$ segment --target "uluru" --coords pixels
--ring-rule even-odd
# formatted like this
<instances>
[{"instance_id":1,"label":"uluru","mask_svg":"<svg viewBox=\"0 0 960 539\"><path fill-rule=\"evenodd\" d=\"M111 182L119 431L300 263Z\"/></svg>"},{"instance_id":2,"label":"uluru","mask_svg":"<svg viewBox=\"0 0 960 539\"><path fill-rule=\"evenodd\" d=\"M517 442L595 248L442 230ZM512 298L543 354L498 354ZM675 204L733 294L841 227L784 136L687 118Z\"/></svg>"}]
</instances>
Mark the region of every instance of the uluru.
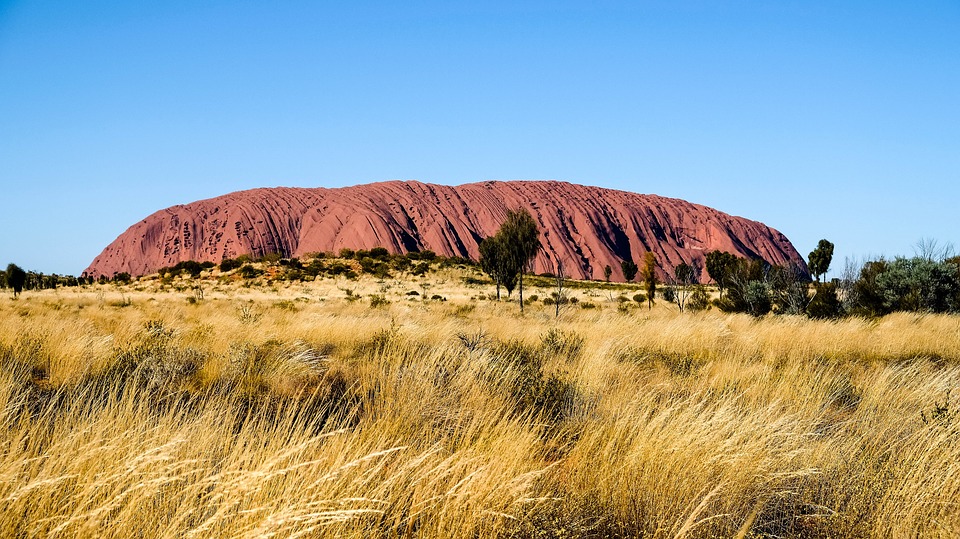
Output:
<instances>
[{"instance_id":1,"label":"uluru","mask_svg":"<svg viewBox=\"0 0 960 539\"><path fill-rule=\"evenodd\" d=\"M666 274L681 262L702 264L706 253L717 249L748 258L760 258L773 265L795 264L807 270L803 259L785 235L765 224L678 199L553 181L489 181L452 186L409 181L388 181L340 188L263 188L241 191L160 210L130 227L102 251L84 272L89 276L112 275L118 271L141 276L186 260L217 262L243 254L258 256L274 252L290 257L316 252L383 247L394 253L429 250L441 255L478 259L480 240L495 234L509 209L526 208L538 223L544 248L534 261L534 272L553 272L558 258L569 278L602 279L604 266L612 266L614 280L624 280L619 266L622 260L640 261L646 251L652 251Z\"/></svg>"}]
</instances>

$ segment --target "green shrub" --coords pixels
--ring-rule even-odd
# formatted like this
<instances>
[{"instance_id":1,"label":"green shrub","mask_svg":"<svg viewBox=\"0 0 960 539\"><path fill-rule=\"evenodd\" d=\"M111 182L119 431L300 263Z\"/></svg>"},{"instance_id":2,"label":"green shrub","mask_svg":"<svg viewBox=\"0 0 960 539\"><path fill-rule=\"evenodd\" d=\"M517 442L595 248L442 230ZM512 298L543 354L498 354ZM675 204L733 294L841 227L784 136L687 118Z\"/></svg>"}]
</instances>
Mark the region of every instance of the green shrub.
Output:
<instances>
[{"instance_id":1,"label":"green shrub","mask_svg":"<svg viewBox=\"0 0 960 539\"><path fill-rule=\"evenodd\" d=\"M697 285L693 289L687 302L687 308L693 311L702 311L710 308L710 300L705 286L701 285Z\"/></svg>"},{"instance_id":2,"label":"green shrub","mask_svg":"<svg viewBox=\"0 0 960 539\"><path fill-rule=\"evenodd\" d=\"M221 272L228 272L238 268L242 266L242 262L237 259L225 259L220 262L219 268Z\"/></svg>"},{"instance_id":3,"label":"green shrub","mask_svg":"<svg viewBox=\"0 0 960 539\"><path fill-rule=\"evenodd\" d=\"M747 283L744 291L743 298L748 307L748 312L754 316L762 316L768 313L772 308L769 288L766 283L758 280L754 280Z\"/></svg>"},{"instance_id":4,"label":"green shrub","mask_svg":"<svg viewBox=\"0 0 960 539\"><path fill-rule=\"evenodd\" d=\"M585 340L583 336L573 331L565 331L555 328L550 328L541 338L542 348L547 352L552 354L561 356L569 360L573 360L581 354Z\"/></svg>"},{"instance_id":5,"label":"green shrub","mask_svg":"<svg viewBox=\"0 0 960 539\"><path fill-rule=\"evenodd\" d=\"M676 297L674 287L664 287L661 291L661 295L665 301L669 302L673 302Z\"/></svg>"},{"instance_id":6,"label":"green shrub","mask_svg":"<svg viewBox=\"0 0 960 539\"><path fill-rule=\"evenodd\" d=\"M843 311L841 302L838 297L836 283L815 283L815 294L807 306L807 313L811 318L826 319L840 317Z\"/></svg>"},{"instance_id":7,"label":"green shrub","mask_svg":"<svg viewBox=\"0 0 960 539\"><path fill-rule=\"evenodd\" d=\"M369 255L371 258L383 261L390 259L390 253L386 248L382 247L375 247L369 251Z\"/></svg>"},{"instance_id":8,"label":"green shrub","mask_svg":"<svg viewBox=\"0 0 960 539\"><path fill-rule=\"evenodd\" d=\"M263 274L262 270L256 268L249 264L244 264L239 270L239 275L246 279L252 279L257 277Z\"/></svg>"},{"instance_id":9,"label":"green shrub","mask_svg":"<svg viewBox=\"0 0 960 539\"><path fill-rule=\"evenodd\" d=\"M379 294L375 294L370 296L370 304L371 308L381 308L386 306L390 304L390 300L389 302L384 295Z\"/></svg>"}]
</instances>

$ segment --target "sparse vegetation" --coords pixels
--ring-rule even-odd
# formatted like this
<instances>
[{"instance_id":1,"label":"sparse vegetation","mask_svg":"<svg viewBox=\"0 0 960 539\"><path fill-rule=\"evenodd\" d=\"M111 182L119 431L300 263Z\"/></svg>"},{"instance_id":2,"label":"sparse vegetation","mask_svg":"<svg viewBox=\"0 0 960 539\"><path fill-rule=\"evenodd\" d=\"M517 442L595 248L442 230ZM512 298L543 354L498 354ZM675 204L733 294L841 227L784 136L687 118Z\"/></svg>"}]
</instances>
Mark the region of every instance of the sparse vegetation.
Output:
<instances>
[{"instance_id":1,"label":"sparse vegetation","mask_svg":"<svg viewBox=\"0 0 960 539\"><path fill-rule=\"evenodd\" d=\"M955 260L905 259L865 266L852 279L811 284L776 268L735 259L721 305L747 314L709 310L711 288L691 280L683 314L666 302L642 310L646 284L567 281L560 266L552 277L526 276L527 312L522 320L511 304L493 301L493 283L459 260L445 265L433 254L408 260L431 268L427 277L397 269L396 256L374 249L341 259L331 254L261 261L246 259L233 269L187 265L153 276L0 298L0 485L0 536L137 536L510 537L846 537L951 536L959 532L960 458L956 389L960 382L960 316L928 312L953 309ZM283 276L337 264L359 271L351 276L320 271L310 280ZM392 278L360 269L363 258L388 265ZM784 312L792 300L814 318L756 315ZM866 318L848 317L850 305L878 305ZM674 287L660 287L656 293L666 299Z\"/></svg>"},{"instance_id":2,"label":"sparse vegetation","mask_svg":"<svg viewBox=\"0 0 960 539\"><path fill-rule=\"evenodd\" d=\"M650 310L599 309L590 300L556 318L554 288L534 289L554 302L532 302L522 325L509 304L470 301L462 278L436 279L430 295L449 301L405 302L412 287L361 276L339 292L336 279L243 287L243 281L221 284L212 275L201 300L189 305L158 281L43 292L0 301L0 440L0 529L13 536L61 535L110 537L207 535L496 537L943 536L960 530L953 502L960 494L960 463L954 390L960 383L960 317L895 313L871 322L856 318L834 321L705 312L690 317L665 303ZM647 301L638 294L615 302L621 306ZM686 310L695 308L702 287L694 287Z\"/></svg>"}]
</instances>

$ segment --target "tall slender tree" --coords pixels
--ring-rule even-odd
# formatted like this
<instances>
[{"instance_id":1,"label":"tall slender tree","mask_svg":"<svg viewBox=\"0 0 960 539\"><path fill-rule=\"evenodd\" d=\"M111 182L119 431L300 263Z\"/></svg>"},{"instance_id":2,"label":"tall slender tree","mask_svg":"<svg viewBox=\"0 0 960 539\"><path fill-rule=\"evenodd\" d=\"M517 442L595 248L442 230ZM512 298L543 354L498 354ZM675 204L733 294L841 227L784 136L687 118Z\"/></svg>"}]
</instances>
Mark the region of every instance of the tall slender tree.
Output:
<instances>
[{"instance_id":1,"label":"tall slender tree","mask_svg":"<svg viewBox=\"0 0 960 539\"><path fill-rule=\"evenodd\" d=\"M815 249L808 255L808 269L815 278L818 283L821 282L821 278L829 269L831 263L834 250L834 244L825 239L821 239Z\"/></svg>"}]
</instances>

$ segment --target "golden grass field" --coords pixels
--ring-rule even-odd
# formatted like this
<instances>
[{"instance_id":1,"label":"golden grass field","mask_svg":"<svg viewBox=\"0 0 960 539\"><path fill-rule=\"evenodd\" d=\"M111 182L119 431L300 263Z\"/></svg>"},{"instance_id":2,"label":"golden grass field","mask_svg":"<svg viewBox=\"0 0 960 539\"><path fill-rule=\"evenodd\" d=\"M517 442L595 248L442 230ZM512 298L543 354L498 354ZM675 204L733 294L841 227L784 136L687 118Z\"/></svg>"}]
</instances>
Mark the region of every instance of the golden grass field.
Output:
<instances>
[{"instance_id":1,"label":"golden grass field","mask_svg":"<svg viewBox=\"0 0 960 539\"><path fill-rule=\"evenodd\" d=\"M203 301L188 303L189 289L157 291L155 283L34 292L0 298L0 534L4 537L703 537L960 537L960 404L951 391L960 387L960 317L902 314L875 320L816 321L790 317L754 318L711 311L679 314L674 306L618 309L613 292L577 288L573 295L597 305L593 310L567 305L556 320L553 308L536 303L521 317L516 302L475 299L493 287L463 284L455 269L417 281L327 280L269 286L207 285ZM371 308L370 294L383 294L390 304ZM436 293L448 301L423 301ZM550 290L529 290L543 298Z\"/></svg>"}]
</instances>

